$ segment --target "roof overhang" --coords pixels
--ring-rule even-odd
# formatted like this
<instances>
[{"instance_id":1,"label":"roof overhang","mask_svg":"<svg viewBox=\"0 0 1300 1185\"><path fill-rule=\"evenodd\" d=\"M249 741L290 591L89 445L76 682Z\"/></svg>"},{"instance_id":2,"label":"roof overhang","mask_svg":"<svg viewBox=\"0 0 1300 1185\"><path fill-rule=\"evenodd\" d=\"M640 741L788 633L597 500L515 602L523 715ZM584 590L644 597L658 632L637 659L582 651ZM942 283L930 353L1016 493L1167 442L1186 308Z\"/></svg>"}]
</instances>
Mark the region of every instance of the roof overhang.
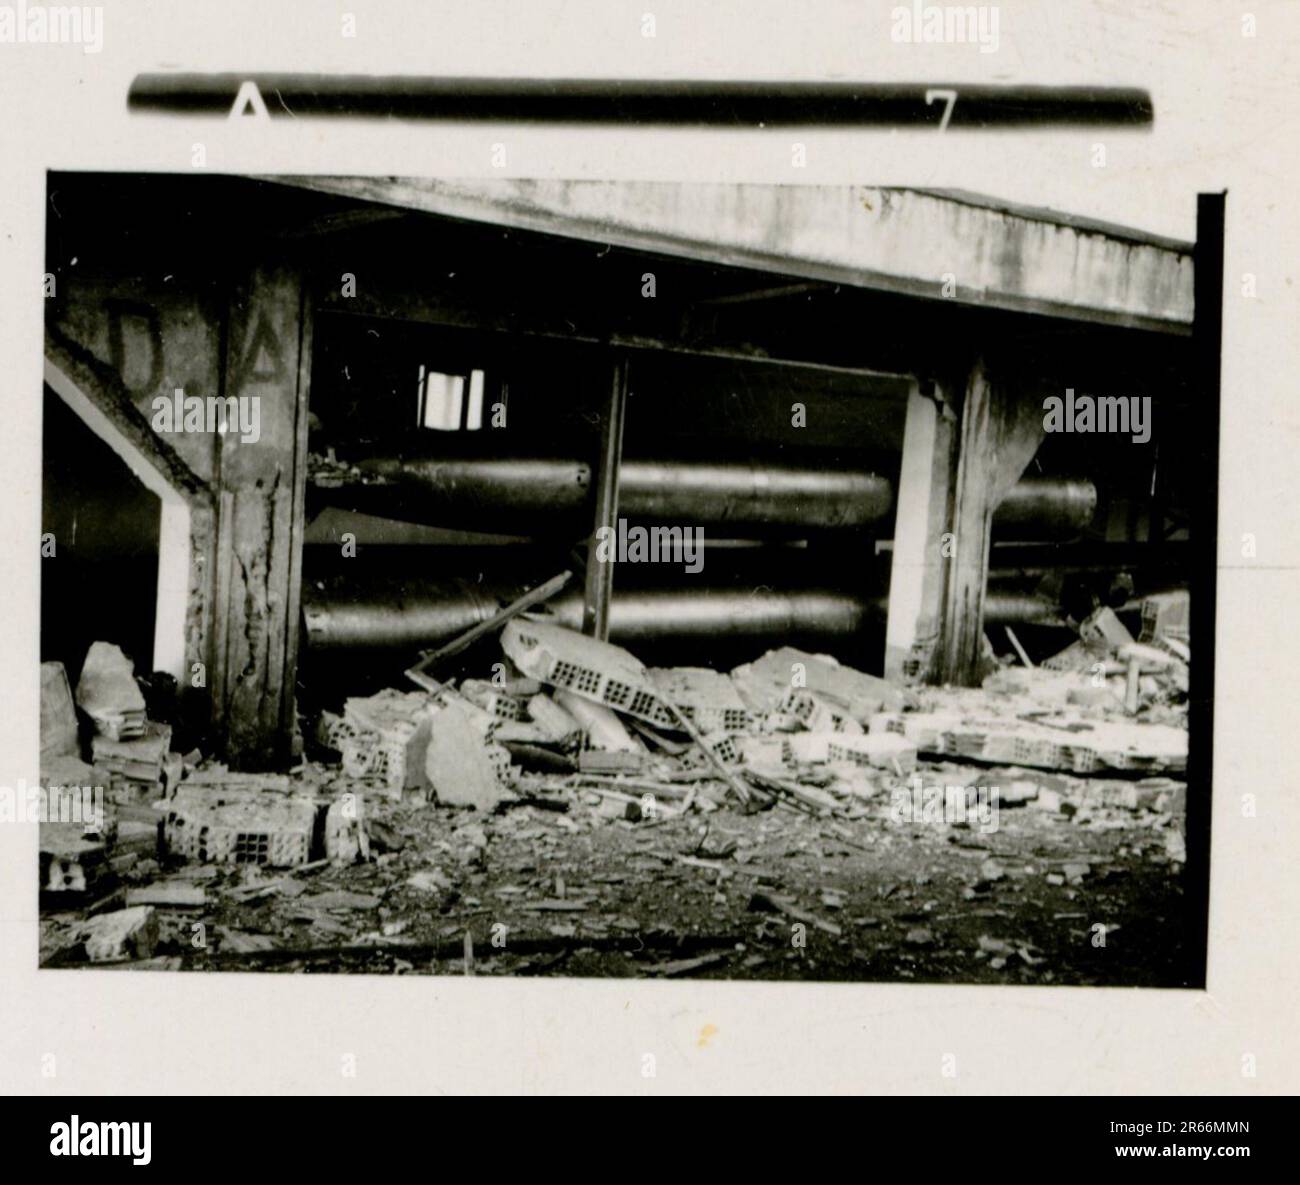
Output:
<instances>
[{"instance_id":1,"label":"roof overhang","mask_svg":"<svg viewBox=\"0 0 1300 1185\"><path fill-rule=\"evenodd\" d=\"M323 177L273 177L273 181L438 216L487 223L672 256L962 304L1189 335L1193 317L1193 245L1132 230L958 192L870 187L544 180Z\"/></svg>"}]
</instances>

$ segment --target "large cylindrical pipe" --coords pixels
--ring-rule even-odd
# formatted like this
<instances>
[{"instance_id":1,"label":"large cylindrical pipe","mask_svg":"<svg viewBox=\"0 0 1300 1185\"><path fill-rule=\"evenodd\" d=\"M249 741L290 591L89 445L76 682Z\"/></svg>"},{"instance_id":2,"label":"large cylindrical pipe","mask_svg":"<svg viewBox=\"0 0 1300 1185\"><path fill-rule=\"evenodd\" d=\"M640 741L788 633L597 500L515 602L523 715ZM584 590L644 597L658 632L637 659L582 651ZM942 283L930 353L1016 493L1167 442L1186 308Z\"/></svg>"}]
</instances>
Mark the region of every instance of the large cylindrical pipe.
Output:
<instances>
[{"instance_id":1,"label":"large cylindrical pipe","mask_svg":"<svg viewBox=\"0 0 1300 1185\"><path fill-rule=\"evenodd\" d=\"M791 637L828 643L858 635L871 620L883 620L887 599L821 588L761 589L677 588L647 590L614 590L611 618L611 640L632 648L662 640L710 642L747 642L766 647ZM518 590L503 583L478 585L458 580L425 581L364 587L332 582L323 587L303 585L304 617L308 647L315 651L378 650L416 651L448 641L489 617ZM990 591L986 601L986 621L1050 623L1059 620L1054 605L1040 597ZM581 597L572 591L550 601L548 608L558 621L577 630L581 625Z\"/></svg>"},{"instance_id":2,"label":"large cylindrical pipe","mask_svg":"<svg viewBox=\"0 0 1300 1185\"><path fill-rule=\"evenodd\" d=\"M893 502L893 488L886 478L868 471L738 463L624 460L620 472L619 511L625 518L668 525L699 525L739 536L863 529L887 521ZM322 495L354 509L393 518L472 530L504 531L511 534L583 532L587 527L592 472L585 462L560 459L414 459L389 456L367 458L357 466L372 482L351 484ZM1029 477L1016 485L994 514L994 533L1003 538L1058 539L1079 533L1092 519L1098 494L1090 481Z\"/></svg>"},{"instance_id":3,"label":"large cylindrical pipe","mask_svg":"<svg viewBox=\"0 0 1300 1185\"><path fill-rule=\"evenodd\" d=\"M740 463L694 463L626 459L620 467L619 513L629 519L767 533L800 528L815 531L864 528L888 515L894 494L888 479L869 472ZM584 530L591 486L590 466L579 461L536 459L441 460L380 457L367 459L358 466L365 475L384 479L384 484L348 485L339 494L355 509L477 529L499 528L516 534L537 526Z\"/></svg>"},{"instance_id":4,"label":"large cylindrical pipe","mask_svg":"<svg viewBox=\"0 0 1300 1185\"><path fill-rule=\"evenodd\" d=\"M1016 540L1061 539L1080 534L1091 522L1097 506L1097 491L1092 482L1084 480L1040 477L1028 477L1020 480L997 508L993 517L993 533L1000 538Z\"/></svg>"}]
</instances>

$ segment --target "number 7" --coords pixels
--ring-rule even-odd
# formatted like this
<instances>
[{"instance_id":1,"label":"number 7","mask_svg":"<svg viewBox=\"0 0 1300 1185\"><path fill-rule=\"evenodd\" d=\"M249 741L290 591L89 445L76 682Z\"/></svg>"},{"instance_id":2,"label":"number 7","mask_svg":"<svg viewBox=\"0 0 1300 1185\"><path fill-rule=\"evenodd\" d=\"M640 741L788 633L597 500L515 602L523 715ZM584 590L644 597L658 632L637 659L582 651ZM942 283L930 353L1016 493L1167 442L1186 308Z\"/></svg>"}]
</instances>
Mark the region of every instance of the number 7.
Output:
<instances>
[{"instance_id":1,"label":"number 7","mask_svg":"<svg viewBox=\"0 0 1300 1185\"><path fill-rule=\"evenodd\" d=\"M927 106L931 105L935 99L943 99L946 105L940 122L939 131L944 132L948 125L958 92L954 89L942 88L926 89L925 98Z\"/></svg>"}]
</instances>

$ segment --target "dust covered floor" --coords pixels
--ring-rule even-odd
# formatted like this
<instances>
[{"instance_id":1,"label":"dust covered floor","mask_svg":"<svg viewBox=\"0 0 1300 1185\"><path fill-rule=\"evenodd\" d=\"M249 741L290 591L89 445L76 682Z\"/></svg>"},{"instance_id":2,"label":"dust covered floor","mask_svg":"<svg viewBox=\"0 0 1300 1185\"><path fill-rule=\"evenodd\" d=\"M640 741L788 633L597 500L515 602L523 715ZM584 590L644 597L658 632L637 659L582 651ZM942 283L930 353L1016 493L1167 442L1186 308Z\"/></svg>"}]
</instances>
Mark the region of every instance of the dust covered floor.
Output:
<instances>
[{"instance_id":1,"label":"dust covered floor","mask_svg":"<svg viewBox=\"0 0 1300 1185\"><path fill-rule=\"evenodd\" d=\"M886 791L848 819L784 803L746 814L724 796L689 814L641 806L577 786L571 778L537 776L526 789L540 805L512 804L494 813L365 799L371 860L341 866L323 861L292 871L145 860L126 873L126 883L204 890L202 905L155 905L159 936L151 957L120 965L138 968L438 974L666 977L1155 986L1181 985L1188 923L1183 887L1183 784L1163 777L1132 782L948 764L923 765L924 780L970 786L991 780L1019 790L991 816L901 821ZM47 913L42 924L42 961L57 966L86 911ZM316 767L332 793L346 792L342 774Z\"/></svg>"}]
</instances>

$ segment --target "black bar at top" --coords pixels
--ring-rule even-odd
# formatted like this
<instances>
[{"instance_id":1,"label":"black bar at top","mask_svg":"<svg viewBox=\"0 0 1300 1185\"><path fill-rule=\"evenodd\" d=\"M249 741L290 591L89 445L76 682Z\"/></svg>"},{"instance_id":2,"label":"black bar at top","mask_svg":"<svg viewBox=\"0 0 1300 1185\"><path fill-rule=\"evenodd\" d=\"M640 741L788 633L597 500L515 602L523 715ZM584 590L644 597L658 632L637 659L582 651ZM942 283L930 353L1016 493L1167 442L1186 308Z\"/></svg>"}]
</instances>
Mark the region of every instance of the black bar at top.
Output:
<instances>
[{"instance_id":1,"label":"black bar at top","mask_svg":"<svg viewBox=\"0 0 1300 1185\"><path fill-rule=\"evenodd\" d=\"M134 78L127 102L133 112L229 115L242 84L254 82L271 116L395 117L409 119L746 127L805 125L874 126L940 126L949 103L935 91L956 91L946 127L967 129L1057 125L1149 127L1155 118L1150 94L1140 88L965 85L958 83L739 82L676 80L519 79L305 74L146 74Z\"/></svg>"}]
</instances>

